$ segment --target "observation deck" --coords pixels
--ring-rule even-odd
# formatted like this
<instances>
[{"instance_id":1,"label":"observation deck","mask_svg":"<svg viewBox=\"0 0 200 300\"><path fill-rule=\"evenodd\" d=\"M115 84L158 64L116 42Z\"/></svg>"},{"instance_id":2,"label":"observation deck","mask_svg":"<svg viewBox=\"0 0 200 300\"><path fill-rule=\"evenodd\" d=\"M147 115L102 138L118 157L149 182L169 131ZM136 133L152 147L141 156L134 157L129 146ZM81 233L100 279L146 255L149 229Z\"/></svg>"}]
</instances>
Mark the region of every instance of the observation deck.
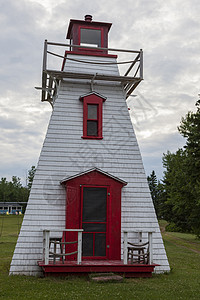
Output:
<instances>
[{"instance_id":1,"label":"observation deck","mask_svg":"<svg viewBox=\"0 0 200 300\"><path fill-rule=\"evenodd\" d=\"M41 101L48 101L53 106L61 80L65 80L67 79L83 81L87 80L90 81L91 85L95 82L111 82L121 84L126 94L127 99L143 79L143 50L136 51L130 50L83 46L77 45L56 43L45 40L44 45L42 76L42 86L35 89L41 89ZM119 66L119 75L102 74L94 72L89 73L84 72L84 68L77 72L71 72L65 71L64 66L67 60L69 60L80 63L84 65L85 63L90 64L106 66L108 67L114 64ZM92 61L92 55L87 55L87 61L79 56L78 60L74 54L74 59L70 57L75 53L76 48L87 51L90 50L104 50L109 51L109 57L118 57L118 61L115 62L108 60L108 57L102 57L101 62Z\"/></svg>"}]
</instances>

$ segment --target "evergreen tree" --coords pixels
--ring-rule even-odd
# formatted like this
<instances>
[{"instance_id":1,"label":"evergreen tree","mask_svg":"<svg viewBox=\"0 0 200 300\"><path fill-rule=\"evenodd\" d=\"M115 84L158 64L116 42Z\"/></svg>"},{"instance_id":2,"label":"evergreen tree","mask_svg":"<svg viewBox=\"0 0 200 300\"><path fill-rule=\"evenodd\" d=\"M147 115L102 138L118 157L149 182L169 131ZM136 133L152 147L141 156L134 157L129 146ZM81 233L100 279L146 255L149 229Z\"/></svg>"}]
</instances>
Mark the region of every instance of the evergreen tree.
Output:
<instances>
[{"instance_id":1,"label":"evergreen tree","mask_svg":"<svg viewBox=\"0 0 200 300\"><path fill-rule=\"evenodd\" d=\"M182 118L181 124L178 129L181 134L186 138L186 145L184 146L185 152L187 156L187 178L188 184L187 184L190 189L192 201L191 202L191 207L190 220L191 226L194 232L200 237L200 177L200 100L196 101L197 112L188 112L185 118Z\"/></svg>"},{"instance_id":2,"label":"evergreen tree","mask_svg":"<svg viewBox=\"0 0 200 300\"><path fill-rule=\"evenodd\" d=\"M157 199L157 184L158 184L156 175L154 169L151 174L147 177L147 182L148 180L149 187L151 194L155 209L156 209Z\"/></svg>"},{"instance_id":3,"label":"evergreen tree","mask_svg":"<svg viewBox=\"0 0 200 300\"><path fill-rule=\"evenodd\" d=\"M165 205L164 209L165 211L164 215L166 220L176 225L176 230L179 231L187 232L191 230L191 225L189 221L189 217L191 208L192 201L190 187L188 186L187 173L187 157L183 149L179 149L176 153L172 153L168 152L163 157L163 165L166 170L164 173L164 177L163 181L165 189L166 195Z\"/></svg>"},{"instance_id":4,"label":"evergreen tree","mask_svg":"<svg viewBox=\"0 0 200 300\"><path fill-rule=\"evenodd\" d=\"M176 229L183 231L193 231L198 236L200 236L200 162L200 100L196 102L197 112L188 112L185 118L182 118L181 123L178 129L181 135L186 138L186 144L183 149L179 149L175 154L168 152L163 157L163 165L165 169L163 182L166 195L166 199L164 204L165 218L176 226Z\"/></svg>"},{"instance_id":5,"label":"evergreen tree","mask_svg":"<svg viewBox=\"0 0 200 300\"><path fill-rule=\"evenodd\" d=\"M33 181L36 170L35 166L32 166L30 170L28 172L28 185L27 186L29 190L29 192L32 186Z\"/></svg>"},{"instance_id":6,"label":"evergreen tree","mask_svg":"<svg viewBox=\"0 0 200 300\"><path fill-rule=\"evenodd\" d=\"M154 170L153 170L151 174L147 177L147 182L148 180L149 187L151 194L152 199L156 213L158 218L162 218L163 216L162 208L164 200L164 192L162 183L160 183L157 179L157 177Z\"/></svg>"}]
</instances>

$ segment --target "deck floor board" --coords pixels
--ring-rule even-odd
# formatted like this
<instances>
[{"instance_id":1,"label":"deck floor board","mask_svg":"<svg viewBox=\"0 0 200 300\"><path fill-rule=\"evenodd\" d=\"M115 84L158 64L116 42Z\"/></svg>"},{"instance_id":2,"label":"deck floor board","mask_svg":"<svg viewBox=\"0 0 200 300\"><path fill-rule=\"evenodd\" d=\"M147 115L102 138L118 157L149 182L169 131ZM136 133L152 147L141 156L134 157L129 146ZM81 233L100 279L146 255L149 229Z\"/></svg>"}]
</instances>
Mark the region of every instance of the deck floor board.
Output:
<instances>
[{"instance_id":1,"label":"deck floor board","mask_svg":"<svg viewBox=\"0 0 200 300\"><path fill-rule=\"evenodd\" d=\"M56 261L55 265L51 260L48 265L45 265L43 261L38 262L38 264L43 270L45 276L56 276L76 274L78 275L82 274L86 275L90 273L101 272L112 272L124 275L126 277L151 277L154 270L155 264L150 265L144 264L125 264L120 260L84 260L79 264L75 261L65 261L64 264L60 261Z\"/></svg>"}]
</instances>

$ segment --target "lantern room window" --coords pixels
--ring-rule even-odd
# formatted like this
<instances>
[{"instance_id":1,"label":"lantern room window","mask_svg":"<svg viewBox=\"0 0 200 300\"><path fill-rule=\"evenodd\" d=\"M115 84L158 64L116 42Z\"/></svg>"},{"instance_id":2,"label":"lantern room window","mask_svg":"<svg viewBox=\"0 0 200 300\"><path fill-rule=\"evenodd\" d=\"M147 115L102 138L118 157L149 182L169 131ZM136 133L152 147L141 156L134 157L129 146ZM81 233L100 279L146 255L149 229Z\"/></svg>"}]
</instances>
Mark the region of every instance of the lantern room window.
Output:
<instances>
[{"instance_id":1,"label":"lantern room window","mask_svg":"<svg viewBox=\"0 0 200 300\"><path fill-rule=\"evenodd\" d=\"M102 33L101 35L101 30L85 28L81 28L80 31L80 45L83 46L99 47L103 46L101 44L102 37L101 39Z\"/></svg>"},{"instance_id":2,"label":"lantern room window","mask_svg":"<svg viewBox=\"0 0 200 300\"><path fill-rule=\"evenodd\" d=\"M77 20L71 19L68 29L67 35L67 39L71 39L70 40L71 45L81 46L79 47L71 47L69 52L66 52L67 55L70 52L75 54L80 53L84 55L89 55L93 56L94 55L101 56L116 57L108 53L108 33L112 24L111 23L99 22L93 21L91 15L86 15L84 20ZM105 49L98 49L103 48Z\"/></svg>"},{"instance_id":3,"label":"lantern room window","mask_svg":"<svg viewBox=\"0 0 200 300\"><path fill-rule=\"evenodd\" d=\"M103 102L107 99L103 97L102 97L95 93L92 93L80 98L80 100L83 100L83 134L82 138L87 139L101 139L103 138L102 134L103 116L102 118L103 108Z\"/></svg>"}]
</instances>

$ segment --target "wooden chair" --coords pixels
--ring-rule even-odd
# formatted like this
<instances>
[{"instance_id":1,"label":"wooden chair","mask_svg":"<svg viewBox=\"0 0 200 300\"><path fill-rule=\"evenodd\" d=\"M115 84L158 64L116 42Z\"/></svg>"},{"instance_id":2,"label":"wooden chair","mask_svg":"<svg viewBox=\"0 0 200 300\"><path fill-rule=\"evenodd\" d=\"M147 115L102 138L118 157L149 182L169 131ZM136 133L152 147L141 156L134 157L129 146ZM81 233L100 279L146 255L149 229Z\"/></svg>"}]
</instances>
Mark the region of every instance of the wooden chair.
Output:
<instances>
[{"instance_id":1,"label":"wooden chair","mask_svg":"<svg viewBox=\"0 0 200 300\"><path fill-rule=\"evenodd\" d=\"M149 242L143 243L135 244L128 242L128 247L127 256L128 261L132 264L136 263L143 264L148 264L149 262Z\"/></svg>"},{"instance_id":2,"label":"wooden chair","mask_svg":"<svg viewBox=\"0 0 200 300\"><path fill-rule=\"evenodd\" d=\"M49 244L49 257L53 257L53 263L55 264L57 256L58 257L62 259L62 261L63 265L64 263L64 257L63 248L62 237L50 237ZM57 247L58 249L57 245L59 245L59 249L60 253L58 252L57 251ZM51 250L51 245L53 245L53 253Z\"/></svg>"},{"instance_id":3,"label":"wooden chair","mask_svg":"<svg viewBox=\"0 0 200 300\"><path fill-rule=\"evenodd\" d=\"M77 244L78 242L79 241L65 242L64 238L60 237L50 237L49 244L49 257L52 258L53 258L53 263L55 264L56 262L56 258L61 258L59 259L63 261L62 262L64 265L65 257L70 255L77 254L78 252L78 250L70 253L65 253L65 246L71 244ZM51 251L51 244L53 247L53 251ZM58 248L59 248L59 252L57 252ZM57 247L58 244L60 247Z\"/></svg>"}]
</instances>

